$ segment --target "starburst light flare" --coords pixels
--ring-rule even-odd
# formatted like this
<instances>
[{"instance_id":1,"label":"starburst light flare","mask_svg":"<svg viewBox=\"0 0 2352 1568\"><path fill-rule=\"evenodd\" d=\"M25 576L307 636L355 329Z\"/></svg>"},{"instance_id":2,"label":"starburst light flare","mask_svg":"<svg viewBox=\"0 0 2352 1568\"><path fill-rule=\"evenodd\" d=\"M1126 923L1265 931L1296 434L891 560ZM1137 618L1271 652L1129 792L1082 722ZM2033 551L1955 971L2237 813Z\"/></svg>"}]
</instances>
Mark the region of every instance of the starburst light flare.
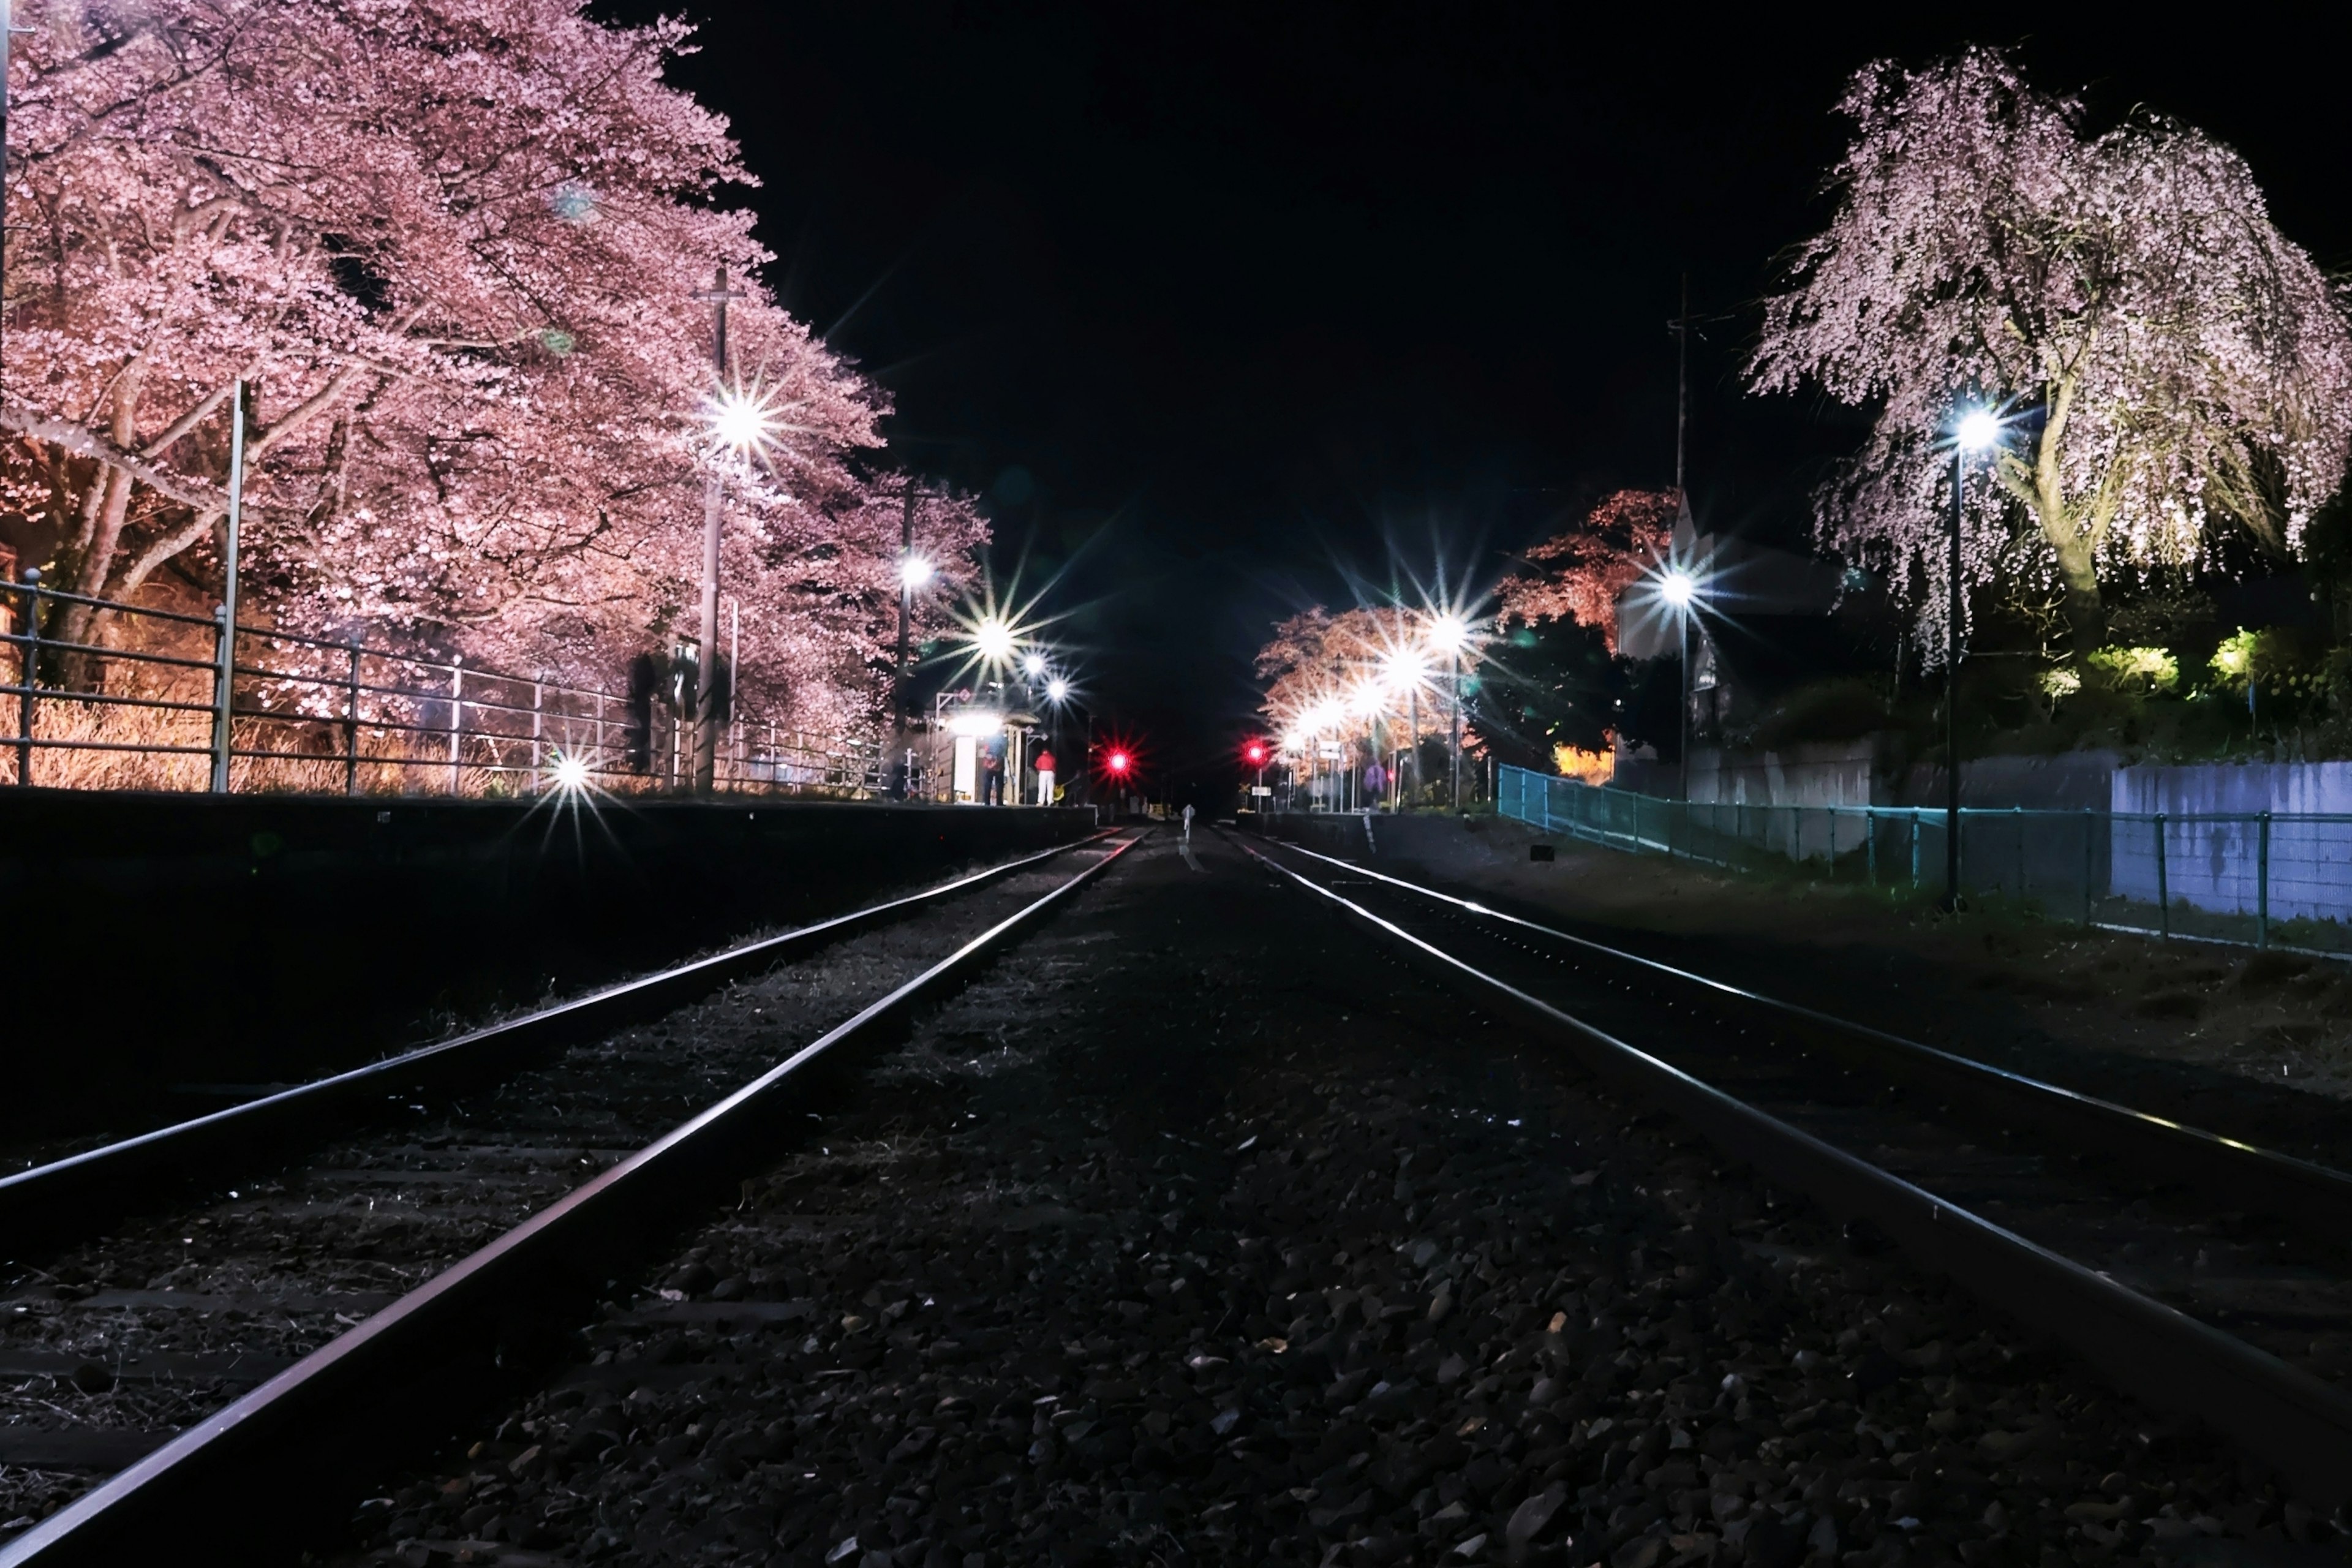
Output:
<instances>
[{"instance_id":1,"label":"starburst light flare","mask_svg":"<svg viewBox=\"0 0 2352 1568\"><path fill-rule=\"evenodd\" d=\"M725 390L709 400L706 416L710 432L722 447L740 457L765 449L780 426L768 397L736 387Z\"/></svg>"}]
</instances>

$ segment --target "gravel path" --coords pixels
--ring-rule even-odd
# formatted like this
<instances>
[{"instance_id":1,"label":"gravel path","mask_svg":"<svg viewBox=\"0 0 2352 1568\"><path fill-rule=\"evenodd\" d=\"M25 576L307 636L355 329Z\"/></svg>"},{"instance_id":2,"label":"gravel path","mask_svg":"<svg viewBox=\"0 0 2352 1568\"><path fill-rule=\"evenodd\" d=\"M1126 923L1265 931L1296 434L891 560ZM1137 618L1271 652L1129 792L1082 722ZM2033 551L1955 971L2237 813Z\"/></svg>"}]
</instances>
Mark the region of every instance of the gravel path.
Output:
<instances>
[{"instance_id":1,"label":"gravel path","mask_svg":"<svg viewBox=\"0 0 2352 1568\"><path fill-rule=\"evenodd\" d=\"M649 1025L588 1044L465 1101L411 1106L404 1123L349 1137L203 1204L126 1225L114 1236L57 1257L0 1264L0 1543L288 1365L724 1094L1073 874L1097 851L1079 849L834 947Z\"/></svg>"},{"instance_id":2,"label":"gravel path","mask_svg":"<svg viewBox=\"0 0 2352 1568\"><path fill-rule=\"evenodd\" d=\"M425 1471L393 1481L360 1510L350 1563L783 1563L940 1567L1129 1563L1851 1564L2099 1562L2167 1553L2197 1562L2341 1563L2340 1536L2223 1447L2128 1402L1861 1235L1850 1236L1580 1079L1209 840L1192 870L1166 838L1147 845L932 1021L670 1264L583 1325L577 1363Z\"/></svg>"}]
</instances>

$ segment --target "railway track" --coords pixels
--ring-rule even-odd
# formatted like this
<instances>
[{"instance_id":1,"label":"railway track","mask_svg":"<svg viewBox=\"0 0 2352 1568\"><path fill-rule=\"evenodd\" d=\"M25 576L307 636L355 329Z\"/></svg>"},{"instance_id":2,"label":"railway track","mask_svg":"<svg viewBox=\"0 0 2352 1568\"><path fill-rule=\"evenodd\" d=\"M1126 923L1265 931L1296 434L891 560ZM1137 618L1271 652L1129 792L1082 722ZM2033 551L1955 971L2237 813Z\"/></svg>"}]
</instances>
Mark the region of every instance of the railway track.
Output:
<instances>
[{"instance_id":1,"label":"railway track","mask_svg":"<svg viewBox=\"0 0 2352 1568\"><path fill-rule=\"evenodd\" d=\"M606 990L428 1048L0 1181L0 1234L14 1278L0 1300L0 1517L22 1532L0 1542L0 1563L161 1560L191 1504L259 1472L277 1477L271 1522L247 1542L261 1551L302 1538L342 1506L337 1484L442 1427L513 1370L544 1354L549 1334L680 1222L768 1159L760 1152L809 1116L843 1060L902 1029L1132 846L1099 837Z\"/></svg>"},{"instance_id":2,"label":"railway track","mask_svg":"<svg viewBox=\"0 0 2352 1568\"><path fill-rule=\"evenodd\" d=\"M2057 1087L1722 983L1292 844L1258 858L1482 998L1567 1045L1590 1068L1675 1110L1761 1171L1885 1232L1916 1256L2036 1328L2061 1338L2134 1395L2200 1416L2331 1504L2352 1495L2352 1176Z\"/></svg>"}]
</instances>

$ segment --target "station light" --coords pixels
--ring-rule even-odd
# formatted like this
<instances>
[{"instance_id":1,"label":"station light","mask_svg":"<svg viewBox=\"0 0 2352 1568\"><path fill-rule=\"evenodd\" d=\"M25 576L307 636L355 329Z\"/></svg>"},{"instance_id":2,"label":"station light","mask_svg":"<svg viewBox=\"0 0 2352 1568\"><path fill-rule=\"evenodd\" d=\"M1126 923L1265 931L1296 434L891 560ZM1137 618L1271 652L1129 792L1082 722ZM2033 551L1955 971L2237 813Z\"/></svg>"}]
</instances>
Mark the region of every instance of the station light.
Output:
<instances>
[{"instance_id":1,"label":"station light","mask_svg":"<svg viewBox=\"0 0 2352 1568\"><path fill-rule=\"evenodd\" d=\"M919 590L929 583L935 574L935 568L928 559L920 555L908 555L901 561L899 573L902 584L908 591Z\"/></svg>"},{"instance_id":2,"label":"station light","mask_svg":"<svg viewBox=\"0 0 2352 1568\"><path fill-rule=\"evenodd\" d=\"M1045 691L1049 700L1058 703L1066 700L1070 691L1069 683L1065 679L1057 677L1048 682Z\"/></svg>"},{"instance_id":3,"label":"station light","mask_svg":"<svg viewBox=\"0 0 2352 1568\"><path fill-rule=\"evenodd\" d=\"M1029 677L1034 679L1044 676L1047 668L1045 657L1041 653L1032 652L1024 659L1024 671Z\"/></svg>"},{"instance_id":4,"label":"station light","mask_svg":"<svg viewBox=\"0 0 2352 1568\"><path fill-rule=\"evenodd\" d=\"M1957 425L1956 437L1958 444L1963 450L1980 451L1992 447L2000 440L2001 426L1998 417L1987 410L1976 409L1963 416Z\"/></svg>"},{"instance_id":5,"label":"station light","mask_svg":"<svg viewBox=\"0 0 2352 1568\"><path fill-rule=\"evenodd\" d=\"M576 792L583 789L589 784L591 771L585 760L576 755L558 754L551 769L554 784L561 790Z\"/></svg>"},{"instance_id":6,"label":"station light","mask_svg":"<svg viewBox=\"0 0 2352 1568\"><path fill-rule=\"evenodd\" d=\"M974 630L972 637L973 646L982 658L992 663L1003 663L1010 658L1015 647L1015 635L1012 626L1001 617L990 616L982 620Z\"/></svg>"}]
</instances>

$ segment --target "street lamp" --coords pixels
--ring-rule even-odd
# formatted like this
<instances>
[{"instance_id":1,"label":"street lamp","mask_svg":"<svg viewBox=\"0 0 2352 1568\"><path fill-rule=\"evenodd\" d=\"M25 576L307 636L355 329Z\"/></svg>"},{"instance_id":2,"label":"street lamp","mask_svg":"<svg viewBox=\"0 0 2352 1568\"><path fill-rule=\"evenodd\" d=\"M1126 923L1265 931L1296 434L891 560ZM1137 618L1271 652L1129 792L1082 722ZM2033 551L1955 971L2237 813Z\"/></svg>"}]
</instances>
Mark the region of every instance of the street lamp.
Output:
<instances>
[{"instance_id":1,"label":"street lamp","mask_svg":"<svg viewBox=\"0 0 2352 1568\"><path fill-rule=\"evenodd\" d=\"M897 730L894 744L901 752L894 765L899 798L906 798L915 788L912 748L909 734L911 707L908 688L912 600L914 595L931 582L936 573L931 561L913 551L914 521L919 489L910 479L907 486L902 530L902 552L898 572L901 590L898 628L896 671L894 688Z\"/></svg>"},{"instance_id":2,"label":"street lamp","mask_svg":"<svg viewBox=\"0 0 2352 1568\"><path fill-rule=\"evenodd\" d=\"M1460 777L1461 742L1461 653L1469 637L1469 628L1464 618L1449 612L1434 618L1428 636L1433 646L1450 656L1449 773L1452 808L1458 813L1461 805Z\"/></svg>"},{"instance_id":3,"label":"street lamp","mask_svg":"<svg viewBox=\"0 0 2352 1568\"><path fill-rule=\"evenodd\" d=\"M972 638L973 647L983 661L994 665L1001 665L1010 660L1015 647L1015 635L1011 626L1001 617L990 616L982 618L974 630Z\"/></svg>"},{"instance_id":4,"label":"street lamp","mask_svg":"<svg viewBox=\"0 0 2352 1568\"><path fill-rule=\"evenodd\" d=\"M1678 625L1680 654L1680 715L1678 725L1679 795L1686 804L1689 799L1689 762L1693 683L1690 633L1699 593L1698 579L1688 570L1681 565L1671 565L1659 575L1655 591L1660 601L1668 606Z\"/></svg>"},{"instance_id":5,"label":"street lamp","mask_svg":"<svg viewBox=\"0 0 2352 1568\"><path fill-rule=\"evenodd\" d=\"M1947 910L1956 911L1960 908L1960 764L1958 717L1958 674L1960 654L1961 575L1965 483L1969 453L1991 449L1999 444L2002 427L1996 415L1979 407L1963 414L1954 426L1952 497L1948 563L1947 689Z\"/></svg>"},{"instance_id":6,"label":"street lamp","mask_svg":"<svg viewBox=\"0 0 2352 1568\"><path fill-rule=\"evenodd\" d=\"M708 791L715 783L717 752L716 650L722 501L721 477L714 465L706 475L704 545L698 622L698 643L692 780L695 789ZM709 427L719 443L740 456L762 442L774 427L765 403L728 386L727 313L730 301L744 296L730 288L726 265L716 268L714 286L695 297L713 310L712 343L715 394L709 413Z\"/></svg>"}]
</instances>

